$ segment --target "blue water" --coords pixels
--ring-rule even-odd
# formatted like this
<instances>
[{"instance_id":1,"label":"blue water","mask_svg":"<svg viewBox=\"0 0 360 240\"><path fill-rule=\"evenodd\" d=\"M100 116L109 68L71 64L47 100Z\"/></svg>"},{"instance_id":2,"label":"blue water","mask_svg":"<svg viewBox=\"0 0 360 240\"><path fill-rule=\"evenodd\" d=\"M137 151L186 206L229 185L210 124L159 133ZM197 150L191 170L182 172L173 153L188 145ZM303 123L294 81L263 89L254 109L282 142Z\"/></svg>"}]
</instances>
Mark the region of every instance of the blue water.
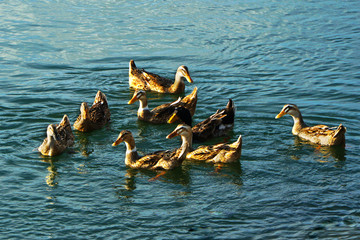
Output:
<instances>
[{"instance_id":1,"label":"blue water","mask_svg":"<svg viewBox=\"0 0 360 240\"><path fill-rule=\"evenodd\" d=\"M360 5L359 1L163 1L46 1L0 1L0 193L0 235L2 239L309 239L358 239L360 232L360 126L360 24ZM130 170L124 164L125 146L111 147L120 130L127 129L133 131L138 151L145 153L179 146L180 139L164 139L176 125L152 125L136 119L137 104L126 105L133 92L128 86L128 62L133 58L139 67L173 79L178 66L186 64L195 83L186 85L186 95L196 86L200 89L194 123L201 121L233 99L237 107L235 126L228 141L234 141L239 134L243 135L243 151L239 164L225 165L218 171L214 165L186 161L181 168L170 171L155 181L149 181L157 172ZM108 97L112 120L110 125L91 133L74 132L76 143L72 149L57 157L42 157L36 150L44 138L47 124L58 123L66 113L72 124L78 115L81 102L92 102L97 90L103 91ZM308 125L323 124L335 126L341 123L347 127L345 148L316 147L291 135L292 117L274 118L285 103L297 103ZM175 100L177 96L148 93L150 108ZM213 144L224 139L214 139L204 144Z\"/></svg>"}]
</instances>

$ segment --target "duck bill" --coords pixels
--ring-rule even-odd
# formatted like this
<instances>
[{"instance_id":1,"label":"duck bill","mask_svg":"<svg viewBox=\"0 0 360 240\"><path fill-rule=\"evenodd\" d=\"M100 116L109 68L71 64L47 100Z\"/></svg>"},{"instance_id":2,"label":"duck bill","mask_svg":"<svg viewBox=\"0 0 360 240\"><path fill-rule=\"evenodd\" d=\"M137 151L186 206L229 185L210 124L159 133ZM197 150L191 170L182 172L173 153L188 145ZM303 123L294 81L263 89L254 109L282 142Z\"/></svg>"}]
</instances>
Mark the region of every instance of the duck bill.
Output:
<instances>
[{"instance_id":1,"label":"duck bill","mask_svg":"<svg viewBox=\"0 0 360 240\"><path fill-rule=\"evenodd\" d=\"M138 100L138 99L135 93L134 95L128 102L128 104L132 104Z\"/></svg>"},{"instance_id":2,"label":"duck bill","mask_svg":"<svg viewBox=\"0 0 360 240\"><path fill-rule=\"evenodd\" d=\"M177 113L173 113L173 115L169 118L168 123L173 123L179 120L179 119L176 114Z\"/></svg>"},{"instance_id":3,"label":"duck bill","mask_svg":"<svg viewBox=\"0 0 360 240\"><path fill-rule=\"evenodd\" d=\"M274 118L276 119L280 118L286 114L287 113L283 110Z\"/></svg>"},{"instance_id":4,"label":"duck bill","mask_svg":"<svg viewBox=\"0 0 360 240\"><path fill-rule=\"evenodd\" d=\"M184 76L189 83L193 83L193 81L189 74L187 72L185 76Z\"/></svg>"},{"instance_id":5,"label":"duck bill","mask_svg":"<svg viewBox=\"0 0 360 240\"><path fill-rule=\"evenodd\" d=\"M116 146L120 144L122 141L123 143L123 139L122 138L118 138L112 145L112 146Z\"/></svg>"},{"instance_id":6,"label":"duck bill","mask_svg":"<svg viewBox=\"0 0 360 240\"><path fill-rule=\"evenodd\" d=\"M173 138L179 135L176 130L176 129L168 135L167 136L166 138L169 139Z\"/></svg>"}]
</instances>

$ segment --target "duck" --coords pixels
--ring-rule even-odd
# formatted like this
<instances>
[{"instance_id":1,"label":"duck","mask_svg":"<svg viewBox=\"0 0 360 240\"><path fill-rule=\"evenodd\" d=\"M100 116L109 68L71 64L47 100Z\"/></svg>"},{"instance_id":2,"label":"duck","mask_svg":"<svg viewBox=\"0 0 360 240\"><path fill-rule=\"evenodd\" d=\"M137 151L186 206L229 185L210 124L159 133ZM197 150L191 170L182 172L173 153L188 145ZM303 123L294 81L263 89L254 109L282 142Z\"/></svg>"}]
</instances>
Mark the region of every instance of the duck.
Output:
<instances>
[{"instance_id":1,"label":"duck","mask_svg":"<svg viewBox=\"0 0 360 240\"><path fill-rule=\"evenodd\" d=\"M191 115L194 115L196 109L197 99L197 87L195 87L191 94L188 95L181 99L181 96L175 101L171 103L163 104L155 108L150 111L148 107L146 92L143 90L136 90L133 95L133 97L129 100L128 104L132 104L138 101L140 102L139 107L137 113L138 119L148 122L160 124L158 123L166 123L169 119L173 113L176 107L181 106L189 110Z\"/></svg>"},{"instance_id":2,"label":"duck","mask_svg":"<svg viewBox=\"0 0 360 240\"><path fill-rule=\"evenodd\" d=\"M234 163L238 161L241 157L242 145L242 135L239 135L238 139L234 142L229 144L227 143L221 143L213 145L205 146L206 145L200 146L194 150L189 152L186 156L186 159L191 160L199 161L203 161L209 163L219 164L228 163Z\"/></svg>"},{"instance_id":3,"label":"duck","mask_svg":"<svg viewBox=\"0 0 360 240\"><path fill-rule=\"evenodd\" d=\"M331 128L325 125L318 125L310 127L306 125L304 121L301 113L297 105L293 104L285 104L279 114L274 118L278 119L287 114L293 117L294 123L292 130L292 134L298 136L303 139L311 142L317 144L324 146L345 145L345 135L346 129L341 123L339 126Z\"/></svg>"},{"instance_id":4,"label":"duck","mask_svg":"<svg viewBox=\"0 0 360 240\"><path fill-rule=\"evenodd\" d=\"M76 120L74 124L74 128L79 131L84 132L89 132L101 128L105 125L110 121L110 116L111 116L106 95L99 90L96 95L93 104L90 109L86 102L82 102L80 109L80 114Z\"/></svg>"},{"instance_id":5,"label":"duck","mask_svg":"<svg viewBox=\"0 0 360 240\"><path fill-rule=\"evenodd\" d=\"M187 67L183 65L179 66L175 75L175 81L165 78L153 73L148 72L143 69L140 69L136 67L134 60L130 60L129 65L129 84L130 88L141 89L147 91L152 91L162 93L168 93L179 94L184 93L185 88L185 84L184 79L193 84L193 81L190 75L189 71Z\"/></svg>"},{"instance_id":6,"label":"duck","mask_svg":"<svg viewBox=\"0 0 360 240\"><path fill-rule=\"evenodd\" d=\"M126 148L125 165L131 168L139 169L160 170L168 170L173 169L180 166L185 159L186 158L186 154L190 151L192 143L192 136L191 129L188 125L180 124L165 138L170 139L177 136L181 136L182 142L181 147L173 150L159 151L145 155L146 156L139 156L136 147L134 138L131 132L127 130L121 131L116 141L111 146L118 146L121 142L125 142Z\"/></svg>"},{"instance_id":7,"label":"duck","mask_svg":"<svg viewBox=\"0 0 360 240\"><path fill-rule=\"evenodd\" d=\"M232 129L234 125L235 110L235 106L233 101L230 98L228 102L224 109L219 109L212 115L208 117L208 118L192 127L193 138L194 141L201 142L208 140L214 137L226 136L230 129ZM180 119L184 123L190 126L192 126L192 117L188 109L181 106L175 108L173 115L169 118L168 123L172 123Z\"/></svg>"},{"instance_id":8,"label":"duck","mask_svg":"<svg viewBox=\"0 0 360 240\"><path fill-rule=\"evenodd\" d=\"M42 155L47 156L55 156L60 154L66 150L66 149L74 144L74 136L72 131L70 122L68 116L65 114L59 124L52 124L48 125L47 130L47 136L43 141L43 142L38 148L38 150Z\"/></svg>"}]
</instances>

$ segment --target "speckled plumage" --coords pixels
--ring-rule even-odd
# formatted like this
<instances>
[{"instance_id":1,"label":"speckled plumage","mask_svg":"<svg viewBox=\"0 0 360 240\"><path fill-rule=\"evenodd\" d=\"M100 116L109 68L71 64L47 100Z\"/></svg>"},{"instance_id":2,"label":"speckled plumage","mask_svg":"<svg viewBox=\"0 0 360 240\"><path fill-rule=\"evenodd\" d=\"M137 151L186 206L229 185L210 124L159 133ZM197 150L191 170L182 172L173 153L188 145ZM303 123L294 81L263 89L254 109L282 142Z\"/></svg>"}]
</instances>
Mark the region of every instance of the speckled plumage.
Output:
<instances>
[{"instance_id":1,"label":"speckled plumage","mask_svg":"<svg viewBox=\"0 0 360 240\"><path fill-rule=\"evenodd\" d=\"M50 124L47 129L47 136L44 140L42 144L38 147L38 151L42 154L48 156L55 156L60 154L68 147L74 144L74 135L73 135L69 119L67 115L64 115L64 116L60 123L55 125L56 124Z\"/></svg>"},{"instance_id":2,"label":"speckled plumage","mask_svg":"<svg viewBox=\"0 0 360 240\"><path fill-rule=\"evenodd\" d=\"M205 141L210 139L214 137L226 136L229 131L233 127L234 123L235 111L235 106L232 100L230 98L225 109L217 110L215 113L203 121L199 123L192 127L193 137L194 141ZM183 122L191 126L192 122L192 118L188 110L181 107L177 107L172 117L168 122L171 123L179 118Z\"/></svg>"},{"instance_id":3,"label":"speckled plumage","mask_svg":"<svg viewBox=\"0 0 360 240\"><path fill-rule=\"evenodd\" d=\"M147 91L153 91L163 93L174 93L178 94L184 92L185 88L184 78L191 83L193 82L191 78L187 67L182 65L178 69L175 76L175 81L165 78L153 73L145 71L144 69L140 69L136 67L134 60L130 60L129 67L129 87L136 89L141 89Z\"/></svg>"},{"instance_id":4,"label":"speckled plumage","mask_svg":"<svg viewBox=\"0 0 360 240\"><path fill-rule=\"evenodd\" d=\"M285 104L281 111L275 118L280 118L286 114L288 114L292 116L294 120L294 124L292 130L293 135L296 135L304 139L316 144L329 146L336 145L345 145L345 136L346 128L341 124L337 127L331 128L325 125L317 125L312 127L308 127L303 120L302 116L298 107L294 104Z\"/></svg>"},{"instance_id":5,"label":"speckled plumage","mask_svg":"<svg viewBox=\"0 0 360 240\"><path fill-rule=\"evenodd\" d=\"M111 116L106 96L100 90L95 97L94 102L90 110L86 102L83 102L80 109L81 112L74 124L74 128L79 131L86 132L102 128L105 125L110 121L110 116Z\"/></svg>"},{"instance_id":6,"label":"speckled plumage","mask_svg":"<svg viewBox=\"0 0 360 240\"><path fill-rule=\"evenodd\" d=\"M144 90L136 90L132 98L128 103L131 104L137 101L141 102L140 103L139 108L137 113L138 119L149 122L156 123L166 123L173 113L176 107L181 106L189 110L192 115L195 113L197 101L197 88L195 87L192 93L171 103L163 104L155 108L150 111L148 108L146 93Z\"/></svg>"},{"instance_id":7,"label":"speckled plumage","mask_svg":"<svg viewBox=\"0 0 360 240\"><path fill-rule=\"evenodd\" d=\"M167 138L172 138L180 135L182 139L182 143L181 147L173 150L159 151L140 157L136 151L135 142L131 132L126 130L121 131L117 139L113 144L113 146L116 146L122 142L126 143L127 150L126 152L125 163L128 167L140 169L161 170L168 170L180 166L185 158L191 147L192 139L191 129L189 126L180 124L174 131L167 136Z\"/></svg>"},{"instance_id":8,"label":"speckled plumage","mask_svg":"<svg viewBox=\"0 0 360 240\"><path fill-rule=\"evenodd\" d=\"M214 145L208 146L200 146L195 150L188 153L186 157L187 159L192 160L202 161L214 163L230 163L235 162L241 157L242 141L242 136L240 135L236 141L230 144L222 143Z\"/></svg>"}]
</instances>

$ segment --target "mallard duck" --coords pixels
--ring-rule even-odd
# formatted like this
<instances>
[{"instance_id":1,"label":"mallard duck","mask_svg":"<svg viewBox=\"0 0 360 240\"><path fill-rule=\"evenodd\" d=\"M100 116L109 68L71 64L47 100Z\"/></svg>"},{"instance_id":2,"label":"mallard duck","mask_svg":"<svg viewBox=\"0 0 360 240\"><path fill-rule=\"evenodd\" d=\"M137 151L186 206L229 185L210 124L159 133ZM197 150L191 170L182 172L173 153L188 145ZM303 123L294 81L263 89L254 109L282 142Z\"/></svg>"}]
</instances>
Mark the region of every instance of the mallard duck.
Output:
<instances>
[{"instance_id":1,"label":"mallard duck","mask_svg":"<svg viewBox=\"0 0 360 240\"><path fill-rule=\"evenodd\" d=\"M172 169L181 165L186 156L190 149L192 144L192 139L191 128L184 124L179 124L174 131L169 134L166 138L170 139L176 136L181 136L182 144L180 148L170 151L159 151L140 157L137 152L135 144L135 141L131 132L127 130L121 131L116 141L111 146L118 146L121 142L125 142L127 150L126 149L125 164L132 168L144 169L159 170L167 170Z\"/></svg>"},{"instance_id":2,"label":"mallard duck","mask_svg":"<svg viewBox=\"0 0 360 240\"><path fill-rule=\"evenodd\" d=\"M38 151L42 154L48 156L54 156L58 155L63 152L66 148L74 144L74 135L73 135L69 119L67 115L64 115L63 119L62 120L59 124L50 124L47 128L47 136L44 140L42 144L38 147Z\"/></svg>"},{"instance_id":3,"label":"mallard duck","mask_svg":"<svg viewBox=\"0 0 360 240\"><path fill-rule=\"evenodd\" d=\"M143 69L138 69L135 64L134 60L130 60L129 67L129 86L135 89L140 89L148 91L153 91L163 93L174 93L176 94L183 93L185 88L184 77L188 82L192 83L193 81L191 78L187 67L182 65L177 70L175 77L175 81L159 76L159 75L148 72Z\"/></svg>"},{"instance_id":4,"label":"mallard duck","mask_svg":"<svg viewBox=\"0 0 360 240\"><path fill-rule=\"evenodd\" d=\"M197 100L197 88L195 87L192 93L188 95L181 99L181 98L171 103L161 105L155 108L150 111L148 107L146 92L143 90L136 90L128 104L132 104L138 100L140 103L138 111L137 110L138 119L149 122L156 123L166 123L173 113L176 106L182 106L189 110L192 116L195 112Z\"/></svg>"},{"instance_id":5,"label":"mallard duck","mask_svg":"<svg viewBox=\"0 0 360 240\"><path fill-rule=\"evenodd\" d=\"M86 132L101 128L110 121L110 111L108 105L107 99L105 94L100 91L98 91L95 97L94 103L90 109L89 109L88 105L85 101L81 104L80 111L81 112L74 124L74 128L79 131Z\"/></svg>"},{"instance_id":6,"label":"mallard duck","mask_svg":"<svg viewBox=\"0 0 360 240\"><path fill-rule=\"evenodd\" d=\"M240 135L236 141L230 144L222 143L214 145L208 146L199 146L196 150L192 151L187 154L186 159L192 160L203 161L213 163L231 163L235 162L241 157L242 141L242 136Z\"/></svg>"},{"instance_id":7,"label":"mallard duck","mask_svg":"<svg viewBox=\"0 0 360 240\"><path fill-rule=\"evenodd\" d=\"M275 117L276 119L280 118L286 114L293 116L294 124L292 130L293 135L296 135L304 139L317 144L330 146L335 145L345 145L345 135L346 129L341 123L338 127L330 128L325 125L317 125L312 127L308 127L303 120L302 116L298 107L294 104L285 104L280 113Z\"/></svg>"},{"instance_id":8,"label":"mallard duck","mask_svg":"<svg viewBox=\"0 0 360 240\"><path fill-rule=\"evenodd\" d=\"M233 101L230 98L227 104L225 109L218 109L215 113L203 121L199 123L192 127L193 137L193 141L205 141L213 137L225 136L228 132L233 126L234 124L235 110L235 106ZM176 108L173 114L168 121L168 123L172 123L176 121L180 118L181 121L191 126L192 124L192 118L190 112L185 108L181 106Z\"/></svg>"}]
</instances>

